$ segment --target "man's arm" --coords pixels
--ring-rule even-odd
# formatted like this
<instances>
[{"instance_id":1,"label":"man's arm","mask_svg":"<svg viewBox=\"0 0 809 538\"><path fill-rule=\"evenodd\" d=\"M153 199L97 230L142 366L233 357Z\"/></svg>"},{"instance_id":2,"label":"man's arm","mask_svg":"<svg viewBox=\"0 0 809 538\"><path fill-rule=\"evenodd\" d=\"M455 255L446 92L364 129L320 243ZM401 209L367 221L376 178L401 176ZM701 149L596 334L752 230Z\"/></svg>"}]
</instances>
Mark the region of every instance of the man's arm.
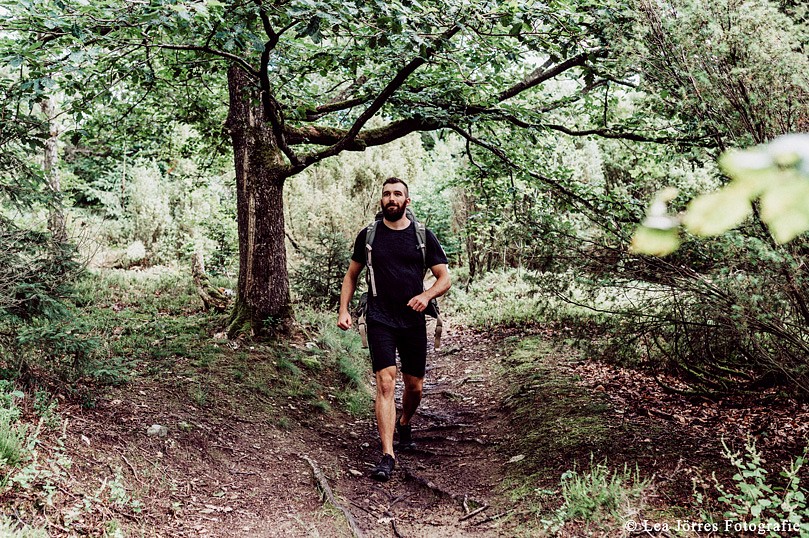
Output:
<instances>
[{"instance_id":1,"label":"man's arm","mask_svg":"<svg viewBox=\"0 0 809 538\"><path fill-rule=\"evenodd\" d=\"M433 285L422 293L412 298L406 305L418 312L424 311L431 300L441 296L447 292L451 286L451 281L447 264L438 264L429 268L436 279Z\"/></svg>"},{"instance_id":2,"label":"man's arm","mask_svg":"<svg viewBox=\"0 0 809 538\"><path fill-rule=\"evenodd\" d=\"M349 305L354 293L356 289L358 277L363 268L362 264L352 259L342 283L338 319L338 327L344 330L349 330L352 326L352 322L351 315L349 311Z\"/></svg>"}]
</instances>

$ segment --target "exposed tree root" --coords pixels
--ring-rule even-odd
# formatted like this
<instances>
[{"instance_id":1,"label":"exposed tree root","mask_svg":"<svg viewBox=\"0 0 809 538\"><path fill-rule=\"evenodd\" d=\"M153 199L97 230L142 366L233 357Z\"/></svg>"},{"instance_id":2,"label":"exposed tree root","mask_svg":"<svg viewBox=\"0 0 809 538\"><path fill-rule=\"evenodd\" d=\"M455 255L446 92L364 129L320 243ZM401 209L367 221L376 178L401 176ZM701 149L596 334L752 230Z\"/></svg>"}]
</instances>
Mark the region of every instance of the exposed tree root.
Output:
<instances>
[{"instance_id":1,"label":"exposed tree root","mask_svg":"<svg viewBox=\"0 0 809 538\"><path fill-rule=\"evenodd\" d=\"M203 258L201 252L195 252L192 257L192 276L199 296L203 302L205 309L213 309L219 312L224 312L227 308L230 300L225 296L221 290L211 285L208 276L205 271Z\"/></svg>"},{"instance_id":2,"label":"exposed tree root","mask_svg":"<svg viewBox=\"0 0 809 538\"><path fill-rule=\"evenodd\" d=\"M461 507L465 506L466 501L470 501L479 506L488 506L488 504L482 501L477 500L466 495L457 494L446 490L437 485L433 482L422 477L416 474L409 468L403 465L401 466L405 479L414 481L426 488L435 492L442 496L456 501Z\"/></svg>"},{"instance_id":3,"label":"exposed tree root","mask_svg":"<svg viewBox=\"0 0 809 538\"><path fill-rule=\"evenodd\" d=\"M328 502L343 513L355 538L362 538L362 533L353 516L350 511L339 503L337 501L331 489L325 476L315 462L309 457L305 455L301 456L310 466L313 472L313 475L317 482L319 488Z\"/></svg>"}]
</instances>

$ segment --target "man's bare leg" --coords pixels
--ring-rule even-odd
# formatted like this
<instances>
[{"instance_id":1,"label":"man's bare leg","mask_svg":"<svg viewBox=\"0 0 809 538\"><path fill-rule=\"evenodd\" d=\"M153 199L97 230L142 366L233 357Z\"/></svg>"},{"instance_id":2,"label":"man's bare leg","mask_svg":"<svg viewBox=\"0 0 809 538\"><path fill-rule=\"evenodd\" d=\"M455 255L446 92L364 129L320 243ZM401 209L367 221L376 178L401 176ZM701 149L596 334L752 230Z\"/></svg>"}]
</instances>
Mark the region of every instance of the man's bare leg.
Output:
<instances>
[{"instance_id":1,"label":"man's bare leg","mask_svg":"<svg viewBox=\"0 0 809 538\"><path fill-rule=\"evenodd\" d=\"M399 422L402 425L408 425L415 413L422 399L423 385L424 377L420 378L403 373L404 387L402 402L402 415Z\"/></svg>"},{"instance_id":2,"label":"man's bare leg","mask_svg":"<svg viewBox=\"0 0 809 538\"><path fill-rule=\"evenodd\" d=\"M383 454L387 454L394 455L393 446L393 440L396 417L395 398L394 399L396 374L397 370L396 366L391 366L376 372L376 393L375 410Z\"/></svg>"}]
</instances>

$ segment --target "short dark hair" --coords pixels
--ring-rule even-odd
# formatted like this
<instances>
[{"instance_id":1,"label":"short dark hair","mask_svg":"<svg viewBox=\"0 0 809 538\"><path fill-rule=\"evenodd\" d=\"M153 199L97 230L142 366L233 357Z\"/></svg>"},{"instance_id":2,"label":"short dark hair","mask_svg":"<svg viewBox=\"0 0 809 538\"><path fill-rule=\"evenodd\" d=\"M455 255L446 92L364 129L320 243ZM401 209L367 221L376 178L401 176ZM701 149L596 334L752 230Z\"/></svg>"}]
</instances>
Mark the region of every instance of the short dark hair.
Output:
<instances>
[{"instance_id":1,"label":"short dark hair","mask_svg":"<svg viewBox=\"0 0 809 538\"><path fill-rule=\"evenodd\" d=\"M406 182L400 178L394 177L389 177L383 182L382 186L383 190L385 185L399 183L405 186L405 194L409 199L409 188Z\"/></svg>"}]
</instances>

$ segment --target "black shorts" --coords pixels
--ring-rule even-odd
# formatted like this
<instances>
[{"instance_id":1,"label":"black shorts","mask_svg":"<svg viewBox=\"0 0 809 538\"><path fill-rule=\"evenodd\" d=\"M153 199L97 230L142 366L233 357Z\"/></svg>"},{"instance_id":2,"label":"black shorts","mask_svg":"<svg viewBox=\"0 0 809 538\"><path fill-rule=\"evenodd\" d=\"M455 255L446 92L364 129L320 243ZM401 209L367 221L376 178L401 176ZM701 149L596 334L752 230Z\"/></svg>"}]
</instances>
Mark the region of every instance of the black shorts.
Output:
<instances>
[{"instance_id":1,"label":"black shorts","mask_svg":"<svg viewBox=\"0 0 809 538\"><path fill-rule=\"evenodd\" d=\"M425 326L418 327L398 329L368 320L367 325L367 336L373 371L376 372L387 367L396 366L396 351L398 350L401 363L401 369L403 373L420 378L424 377L426 369L427 337Z\"/></svg>"}]
</instances>

